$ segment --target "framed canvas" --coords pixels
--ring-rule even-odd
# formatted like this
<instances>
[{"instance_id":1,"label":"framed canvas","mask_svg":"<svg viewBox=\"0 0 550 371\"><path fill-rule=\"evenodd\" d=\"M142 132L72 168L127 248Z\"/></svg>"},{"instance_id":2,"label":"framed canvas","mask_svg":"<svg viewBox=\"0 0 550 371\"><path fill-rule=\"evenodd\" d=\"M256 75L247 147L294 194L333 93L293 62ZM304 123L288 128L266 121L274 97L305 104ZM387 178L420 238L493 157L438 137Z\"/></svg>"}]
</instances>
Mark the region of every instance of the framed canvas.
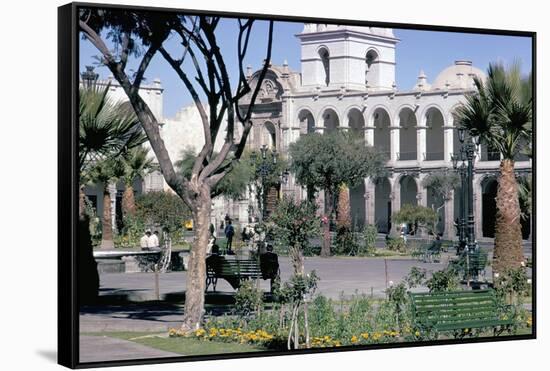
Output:
<instances>
[{"instance_id":1,"label":"framed canvas","mask_svg":"<svg viewBox=\"0 0 550 371\"><path fill-rule=\"evenodd\" d=\"M58 363L71 368L158 363L526 339L536 338L536 159L535 32L452 27L99 4L71 3L58 8L59 144Z\"/></svg>"}]
</instances>

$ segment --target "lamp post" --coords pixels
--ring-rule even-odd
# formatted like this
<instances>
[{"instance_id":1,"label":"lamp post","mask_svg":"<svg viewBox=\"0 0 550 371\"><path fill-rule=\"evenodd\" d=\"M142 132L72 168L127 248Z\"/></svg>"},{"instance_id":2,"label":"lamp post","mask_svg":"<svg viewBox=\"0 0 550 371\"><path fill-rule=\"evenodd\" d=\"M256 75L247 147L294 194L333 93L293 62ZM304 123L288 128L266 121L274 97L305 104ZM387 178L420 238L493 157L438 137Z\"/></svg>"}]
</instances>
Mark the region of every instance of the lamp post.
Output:
<instances>
[{"instance_id":1,"label":"lamp post","mask_svg":"<svg viewBox=\"0 0 550 371\"><path fill-rule=\"evenodd\" d=\"M94 86L98 79L99 75L99 74L94 72L94 67L92 66L86 66L86 71L82 72L81 75L82 80L84 88L90 88Z\"/></svg>"},{"instance_id":2,"label":"lamp post","mask_svg":"<svg viewBox=\"0 0 550 371\"><path fill-rule=\"evenodd\" d=\"M453 164L453 168L458 172L461 180L459 203L459 219L458 223L459 243L457 250L457 254L461 254L464 250L466 246L466 207L466 196L465 192L467 187L466 183L467 171L465 163L465 153L462 147L458 154L452 154L451 159ZM464 132L459 130L459 139L462 145L464 141Z\"/></svg>"},{"instance_id":3,"label":"lamp post","mask_svg":"<svg viewBox=\"0 0 550 371\"><path fill-rule=\"evenodd\" d=\"M465 139L465 129L459 129L458 134L461 145L459 154L453 154L452 158L453 168L459 172L461 179L460 210L459 235L459 253L465 252L466 260L467 283L469 287L469 253L473 251L477 248L475 234L475 218L474 220L473 190L474 162L477 144L479 143L471 138Z\"/></svg>"},{"instance_id":4,"label":"lamp post","mask_svg":"<svg viewBox=\"0 0 550 371\"><path fill-rule=\"evenodd\" d=\"M267 145L264 144L260 149L261 155L260 164L258 165L256 164L257 160L257 156L256 152L252 152L251 157L252 162L255 167L256 165L256 172L259 176L260 180L260 185L258 191L258 197L260 213L260 222L263 222L267 217L267 184L266 180L269 175L273 172L277 164L278 154L276 150L271 151L271 160L272 161L268 160L268 150Z\"/></svg>"}]
</instances>

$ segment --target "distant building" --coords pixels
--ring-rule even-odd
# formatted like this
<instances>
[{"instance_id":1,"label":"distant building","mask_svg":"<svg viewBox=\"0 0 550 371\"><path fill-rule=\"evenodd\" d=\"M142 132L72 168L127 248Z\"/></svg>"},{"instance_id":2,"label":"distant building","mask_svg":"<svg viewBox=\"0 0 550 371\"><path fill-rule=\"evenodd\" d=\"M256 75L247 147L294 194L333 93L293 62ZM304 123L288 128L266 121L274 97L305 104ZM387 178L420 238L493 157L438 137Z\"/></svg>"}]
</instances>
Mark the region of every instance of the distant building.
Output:
<instances>
[{"instance_id":1,"label":"distant building","mask_svg":"<svg viewBox=\"0 0 550 371\"><path fill-rule=\"evenodd\" d=\"M363 136L365 143L386 154L390 176L377 179L365 178L364 183L350 190L351 210L354 225L376 224L380 232L388 232L392 215L405 204L418 204L435 208L443 202L435 199L429 190L422 187L422 180L433 170L452 169L451 155L460 149L453 111L465 100L465 95L474 89L473 77L485 78L484 73L466 60L461 60L446 68L430 83L424 72L420 71L415 85L408 89L400 89L395 85L396 49L399 42L391 29L370 27L314 24L305 24L303 32L297 35L301 49L301 72L292 71L286 62L281 66L270 65L255 105L252 120L254 125L247 144L250 149L258 149L264 144L284 154L288 152L288 146L302 135L314 132L324 133L336 130L349 130ZM172 118L163 118L163 88L157 78L151 85L142 86L140 93L162 125L161 134L173 163L177 160L185 147L193 147L197 153L204 143L202 128L198 112L194 106L184 107ZM481 144L475 162L474 189L474 204L476 220L476 237L494 237L496 178L499 170L500 154ZM256 204L248 195L243 200L233 201L220 197L215 200L212 212L213 223L218 226L226 212L239 223L246 223L255 215L249 215L250 205ZM455 231L453 223L459 214L458 197L452 197L440 211L442 221L438 226L438 231L447 237L453 237ZM159 189L168 189L160 173L155 173L138 182L137 192ZM299 198L306 198L306 191L290 177L288 183L279 185L277 192L292 194ZM517 173L530 173L532 168L531 160L523 155L518 155L516 165ZM85 193L94 198L101 216L101 191L94 187L88 187ZM128 100L116 81L112 81L112 95ZM530 235L530 221L522 221L524 239ZM259 73L249 69L248 73L252 86ZM120 197L123 185L119 186L115 192ZM324 205L322 192L318 200ZM245 98L241 104L246 108L247 102Z\"/></svg>"},{"instance_id":2,"label":"distant building","mask_svg":"<svg viewBox=\"0 0 550 371\"><path fill-rule=\"evenodd\" d=\"M391 222L391 216L405 204L417 204L436 208L443 203L422 186L422 181L432 170L452 168L451 155L460 148L455 122L454 109L466 100L463 96L474 89L474 76L485 79L484 73L466 60L457 61L445 69L430 83L427 76L420 70L415 86L405 90L398 89L395 83L396 59L396 48L400 40L395 37L391 29L366 27L314 24L305 24L303 32L297 35L301 48L301 72L291 71L286 62L281 66L270 66L254 108L252 133L248 143L252 149L265 144L283 153L287 152L289 144L296 141L301 135L314 132L324 133L339 130L353 131L364 138L365 143L386 154L390 177L375 179L365 179L364 183L350 190L351 207L353 223L360 227L366 223L377 225L380 232L387 232ZM476 221L476 237L494 237L496 181L500 159L500 154L482 144L475 161L474 194ZM458 215L458 196L446 202L440 212L442 221L437 230L449 238L456 232L453 224ZM299 197L305 197L305 190L295 184L291 176L290 183L281 187L281 192L292 192ZM531 161L521 154L517 159L516 168L518 172L531 172ZM530 234L528 220L524 225L524 238ZM254 80L259 74L258 70L249 79Z\"/></svg>"}]
</instances>

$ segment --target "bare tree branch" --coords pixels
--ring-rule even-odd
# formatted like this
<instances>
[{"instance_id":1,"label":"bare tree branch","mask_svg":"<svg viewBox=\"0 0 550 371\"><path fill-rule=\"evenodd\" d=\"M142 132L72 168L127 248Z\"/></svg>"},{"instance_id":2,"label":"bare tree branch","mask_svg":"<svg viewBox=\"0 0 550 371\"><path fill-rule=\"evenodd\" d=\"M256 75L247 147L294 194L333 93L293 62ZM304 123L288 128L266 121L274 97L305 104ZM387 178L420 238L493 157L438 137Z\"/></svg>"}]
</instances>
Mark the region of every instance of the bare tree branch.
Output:
<instances>
[{"instance_id":1,"label":"bare tree branch","mask_svg":"<svg viewBox=\"0 0 550 371\"><path fill-rule=\"evenodd\" d=\"M148 106L139 95L139 91L134 88L124 70L121 69L121 64L116 61L99 35L83 21L79 21L79 27L90 41L100 52L107 63L106 64L116 79L124 90L146 134L157 159L166 182L183 200L188 206L192 207L192 195L190 191L189 182L182 177L177 175L163 141L160 135L158 122Z\"/></svg>"},{"instance_id":2,"label":"bare tree branch","mask_svg":"<svg viewBox=\"0 0 550 371\"><path fill-rule=\"evenodd\" d=\"M249 102L246 114L242 117L238 105L239 100L244 94L241 96L237 95L235 102L236 108L236 112L239 119L242 123L249 121L252 112L252 108L254 105L262 83L264 79L270 64L271 60L272 41L273 35L273 21L270 21L269 24L268 39L268 43L266 55L266 59L263 67L257 80L256 86ZM242 65L243 61L239 60L240 64Z\"/></svg>"},{"instance_id":3,"label":"bare tree branch","mask_svg":"<svg viewBox=\"0 0 550 371\"><path fill-rule=\"evenodd\" d=\"M192 171L192 178L198 175L203 166L202 163L213 150L213 144L210 132L210 124L208 116L195 88L188 77L186 73L182 70L181 65L180 66L162 46L159 50L162 55L165 59L172 67L176 72L190 93L193 100L199 112L203 126L205 144L198 156Z\"/></svg>"}]
</instances>

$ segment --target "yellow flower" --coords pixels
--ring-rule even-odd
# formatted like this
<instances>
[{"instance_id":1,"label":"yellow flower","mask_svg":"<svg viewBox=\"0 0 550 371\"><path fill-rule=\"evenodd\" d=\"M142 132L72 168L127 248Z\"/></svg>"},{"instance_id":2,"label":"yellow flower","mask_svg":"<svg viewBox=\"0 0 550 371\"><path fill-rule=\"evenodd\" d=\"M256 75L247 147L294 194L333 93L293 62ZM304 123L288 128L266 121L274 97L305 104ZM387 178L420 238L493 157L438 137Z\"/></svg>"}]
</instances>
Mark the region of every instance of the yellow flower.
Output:
<instances>
[{"instance_id":1,"label":"yellow flower","mask_svg":"<svg viewBox=\"0 0 550 371\"><path fill-rule=\"evenodd\" d=\"M415 336L420 336L420 332L418 331L416 331L415 334Z\"/></svg>"},{"instance_id":2,"label":"yellow flower","mask_svg":"<svg viewBox=\"0 0 550 371\"><path fill-rule=\"evenodd\" d=\"M363 333L362 332L361 337L363 337L364 339L368 339L369 337L369 333L367 332Z\"/></svg>"},{"instance_id":3,"label":"yellow flower","mask_svg":"<svg viewBox=\"0 0 550 371\"><path fill-rule=\"evenodd\" d=\"M351 337L351 341L352 343L356 343L358 340L357 335L356 337L355 335Z\"/></svg>"}]
</instances>

